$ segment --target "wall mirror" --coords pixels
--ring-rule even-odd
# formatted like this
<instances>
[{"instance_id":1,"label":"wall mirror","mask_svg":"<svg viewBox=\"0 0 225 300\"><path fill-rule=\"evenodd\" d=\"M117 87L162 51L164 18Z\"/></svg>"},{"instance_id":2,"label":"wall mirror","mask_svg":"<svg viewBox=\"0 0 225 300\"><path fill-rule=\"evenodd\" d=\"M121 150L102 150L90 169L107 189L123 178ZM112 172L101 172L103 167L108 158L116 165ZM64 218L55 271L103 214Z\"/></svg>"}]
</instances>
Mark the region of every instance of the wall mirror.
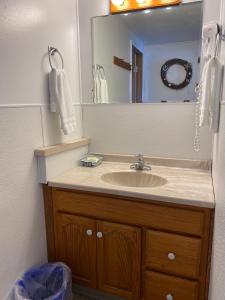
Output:
<instances>
[{"instance_id":1,"label":"wall mirror","mask_svg":"<svg viewBox=\"0 0 225 300\"><path fill-rule=\"evenodd\" d=\"M199 79L201 47L201 38L203 11L203 3L200 1L190 3L182 4L175 6L144 10L137 12L106 16L102 17L96 17L92 19L93 63L93 98L89 102L98 104L103 103L155 103L178 102L191 102L196 101L195 89Z\"/></svg>"}]
</instances>

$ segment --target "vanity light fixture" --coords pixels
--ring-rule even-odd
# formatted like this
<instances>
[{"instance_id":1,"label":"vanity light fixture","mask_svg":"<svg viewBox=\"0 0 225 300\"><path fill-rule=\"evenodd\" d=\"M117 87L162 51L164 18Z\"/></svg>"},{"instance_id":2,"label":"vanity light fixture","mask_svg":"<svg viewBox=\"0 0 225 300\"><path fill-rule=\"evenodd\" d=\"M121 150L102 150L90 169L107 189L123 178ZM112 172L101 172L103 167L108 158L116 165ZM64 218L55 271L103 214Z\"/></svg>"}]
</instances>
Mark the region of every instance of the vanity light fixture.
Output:
<instances>
[{"instance_id":1,"label":"vanity light fixture","mask_svg":"<svg viewBox=\"0 0 225 300\"><path fill-rule=\"evenodd\" d=\"M110 3L110 10L111 14L119 14L136 11L146 10L154 8L165 7L165 9L171 10L173 5L178 5L182 3L182 0L111 0ZM148 13L150 12L145 12Z\"/></svg>"},{"instance_id":2,"label":"vanity light fixture","mask_svg":"<svg viewBox=\"0 0 225 300\"><path fill-rule=\"evenodd\" d=\"M112 0L112 3L116 6L122 6L124 4L124 0Z\"/></svg>"}]
</instances>

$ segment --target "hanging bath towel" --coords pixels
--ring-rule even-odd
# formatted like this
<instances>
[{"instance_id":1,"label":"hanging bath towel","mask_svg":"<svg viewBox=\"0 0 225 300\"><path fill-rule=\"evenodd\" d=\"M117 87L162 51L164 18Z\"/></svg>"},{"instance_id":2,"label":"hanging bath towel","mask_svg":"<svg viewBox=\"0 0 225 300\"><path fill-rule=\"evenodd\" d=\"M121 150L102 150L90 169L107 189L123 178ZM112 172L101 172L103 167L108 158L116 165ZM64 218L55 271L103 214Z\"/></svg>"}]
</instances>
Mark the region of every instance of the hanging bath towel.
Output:
<instances>
[{"instance_id":1,"label":"hanging bath towel","mask_svg":"<svg viewBox=\"0 0 225 300\"><path fill-rule=\"evenodd\" d=\"M55 69L53 68L49 74L49 81L50 103L50 112L56 112L59 114L61 123L61 128L64 134L67 135L75 131L76 125L76 120L75 113L73 105L72 97L69 85L66 74L64 69Z\"/></svg>"}]
</instances>

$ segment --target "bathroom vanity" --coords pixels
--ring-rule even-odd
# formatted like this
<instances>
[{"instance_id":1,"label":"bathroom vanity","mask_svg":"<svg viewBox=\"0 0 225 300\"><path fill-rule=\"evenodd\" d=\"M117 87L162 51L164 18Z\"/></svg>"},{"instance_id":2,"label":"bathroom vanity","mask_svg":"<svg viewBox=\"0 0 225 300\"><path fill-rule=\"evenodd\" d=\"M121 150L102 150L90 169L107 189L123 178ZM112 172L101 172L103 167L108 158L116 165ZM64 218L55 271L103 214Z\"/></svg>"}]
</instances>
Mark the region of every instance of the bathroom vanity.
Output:
<instances>
[{"instance_id":1,"label":"bathroom vanity","mask_svg":"<svg viewBox=\"0 0 225 300\"><path fill-rule=\"evenodd\" d=\"M144 187L125 186L107 182L104 179L105 174L125 172L142 174L136 171L129 171L129 163L105 162L100 166L94 169L77 167L49 181L48 185L43 186L44 191L48 247L49 261L62 261L69 265L72 270L73 282L83 286L92 288L127 299L134 300L142 299L149 300L208 300L208 291L214 212L214 198L210 171L192 168L177 168L166 166L153 166L150 173L154 176L163 176L165 182L158 186Z\"/></svg>"}]
</instances>

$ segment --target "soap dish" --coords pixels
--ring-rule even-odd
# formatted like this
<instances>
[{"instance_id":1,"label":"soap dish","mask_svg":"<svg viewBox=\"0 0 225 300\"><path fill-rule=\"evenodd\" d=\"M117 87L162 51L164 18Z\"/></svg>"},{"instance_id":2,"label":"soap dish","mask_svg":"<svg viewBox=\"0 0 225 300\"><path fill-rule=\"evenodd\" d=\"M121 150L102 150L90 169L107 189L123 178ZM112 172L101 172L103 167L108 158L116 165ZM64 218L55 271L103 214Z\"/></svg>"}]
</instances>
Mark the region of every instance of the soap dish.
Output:
<instances>
[{"instance_id":1,"label":"soap dish","mask_svg":"<svg viewBox=\"0 0 225 300\"><path fill-rule=\"evenodd\" d=\"M88 155L86 156L81 159L80 160L81 166L86 167L95 167L99 166L102 162L103 161L103 157L92 155Z\"/></svg>"}]
</instances>

